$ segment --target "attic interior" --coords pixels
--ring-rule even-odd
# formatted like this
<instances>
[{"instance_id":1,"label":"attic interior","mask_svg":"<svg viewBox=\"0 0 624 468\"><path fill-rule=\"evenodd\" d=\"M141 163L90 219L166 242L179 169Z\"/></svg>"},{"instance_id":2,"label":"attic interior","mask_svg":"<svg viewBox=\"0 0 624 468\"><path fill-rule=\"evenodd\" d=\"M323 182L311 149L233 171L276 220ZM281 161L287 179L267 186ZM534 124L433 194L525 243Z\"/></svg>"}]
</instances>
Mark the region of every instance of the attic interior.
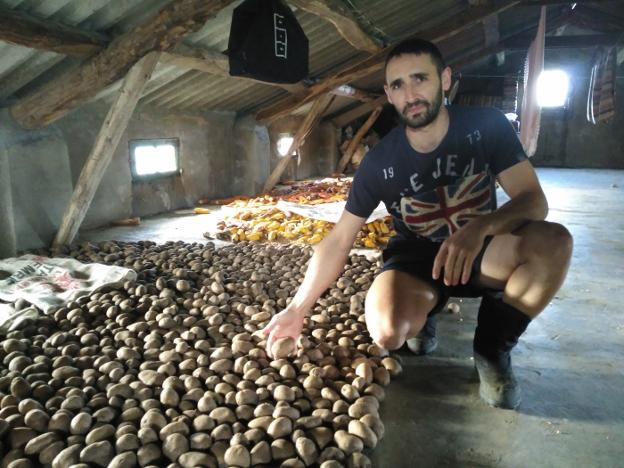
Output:
<instances>
[{"instance_id":1,"label":"attic interior","mask_svg":"<svg viewBox=\"0 0 624 468\"><path fill-rule=\"evenodd\" d=\"M624 273L624 216L619 206L624 185L624 4L623 0L264 0L294 22L299 36L288 28L288 46L276 36L254 35L249 23L232 21L256 0L0 0L0 457L3 467L171 466L410 467L621 466L624 449L624 368L624 319L619 311ZM547 221L564 225L575 240L566 281L513 350L514 369L524 397L516 411L489 407L479 397L472 345L480 298L452 297L438 319L439 347L428 356L416 356L405 347L388 351L375 344L367 331L364 307L366 292L382 267L381 252L395 232L387 210L360 230L343 272L314 305L296 350L273 360L261 330L291 301L303 279L310 256L338 219L356 171L366 154L400 123L385 93L385 57L393 46L408 38L423 38L437 45L451 70L451 88L444 94L447 108L494 107L507 116L523 143L526 128L532 141L526 149L549 204ZM297 57L290 67L250 72L237 52L236 35ZM542 41L543 64L526 67L529 49ZM498 186L498 205L510 199ZM296 76L287 83L270 75ZM535 88L538 104L527 104Z\"/></svg>"}]
</instances>

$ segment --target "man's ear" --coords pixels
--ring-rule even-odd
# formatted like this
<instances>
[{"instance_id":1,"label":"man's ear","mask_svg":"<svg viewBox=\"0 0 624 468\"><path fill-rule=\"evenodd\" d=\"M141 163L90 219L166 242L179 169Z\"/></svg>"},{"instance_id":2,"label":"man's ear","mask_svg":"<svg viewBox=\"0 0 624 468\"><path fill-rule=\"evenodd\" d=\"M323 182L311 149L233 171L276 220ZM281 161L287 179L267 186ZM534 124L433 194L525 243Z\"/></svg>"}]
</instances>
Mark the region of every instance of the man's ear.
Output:
<instances>
[{"instance_id":1,"label":"man's ear","mask_svg":"<svg viewBox=\"0 0 624 468\"><path fill-rule=\"evenodd\" d=\"M451 68L448 66L442 71L441 78L443 90L445 92L447 92L450 88L452 80L452 72Z\"/></svg>"},{"instance_id":2,"label":"man's ear","mask_svg":"<svg viewBox=\"0 0 624 468\"><path fill-rule=\"evenodd\" d=\"M386 85L384 85L384 89L387 99L390 104L393 104L390 93L389 92L389 87Z\"/></svg>"}]
</instances>

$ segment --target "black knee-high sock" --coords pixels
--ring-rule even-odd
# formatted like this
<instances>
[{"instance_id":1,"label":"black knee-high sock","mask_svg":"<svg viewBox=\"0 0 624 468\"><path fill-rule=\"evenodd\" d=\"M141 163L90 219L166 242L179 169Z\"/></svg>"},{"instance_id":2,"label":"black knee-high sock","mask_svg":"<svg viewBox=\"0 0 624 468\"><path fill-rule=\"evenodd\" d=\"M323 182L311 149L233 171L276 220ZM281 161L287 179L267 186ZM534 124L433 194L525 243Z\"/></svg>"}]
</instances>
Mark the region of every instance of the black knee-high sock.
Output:
<instances>
[{"instance_id":1,"label":"black knee-high sock","mask_svg":"<svg viewBox=\"0 0 624 468\"><path fill-rule=\"evenodd\" d=\"M495 361L508 356L508 352L517 344L519 338L531 322L531 318L511 305L503 302L502 298L490 293L485 293L482 299L478 314L478 322L474 338L473 347L474 351L489 360Z\"/></svg>"}]
</instances>

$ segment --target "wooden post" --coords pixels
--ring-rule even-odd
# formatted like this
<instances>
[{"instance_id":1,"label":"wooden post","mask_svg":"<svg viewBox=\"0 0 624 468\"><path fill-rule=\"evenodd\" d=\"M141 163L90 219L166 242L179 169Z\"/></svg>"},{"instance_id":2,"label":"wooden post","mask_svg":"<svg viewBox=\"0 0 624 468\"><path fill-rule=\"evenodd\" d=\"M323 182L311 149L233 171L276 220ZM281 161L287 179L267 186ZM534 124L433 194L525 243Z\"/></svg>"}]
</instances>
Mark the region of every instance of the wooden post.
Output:
<instances>
[{"instance_id":1,"label":"wooden post","mask_svg":"<svg viewBox=\"0 0 624 468\"><path fill-rule=\"evenodd\" d=\"M267 180L263 188L263 192L269 192L276 184L292 158L292 153L298 150L300 146L304 143L305 139L318 123L326 109L329 107L335 96L328 94L321 96L316 100L293 138L293 142L285 156L283 156Z\"/></svg>"},{"instance_id":2,"label":"wooden post","mask_svg":"<svg viewBox=\"0 0 624 468\"><path fill-rule=\"evenodd\" d=\"M71 244L85 216L101 180L140 97L145 84L149 79L159 59L159 52L151 52L134 65L128 73L116 97L96 138L92 149L82 170L68 206L65 212L59 229L53 243L53 247Z\"/></svg>"},{"instance_id":3,"label":"wooden post","mask_svg":"<svg viewBox=\"0 0 624 468\"><path fill-rule=\"evenodd\" d=\"M383 108L381 105L373 111L369 117L356 133L349 144L338 164L336 172L341 173L343 172L350 161L358 146L362 139L378 118Z\"/></svg>"}]
</instances>

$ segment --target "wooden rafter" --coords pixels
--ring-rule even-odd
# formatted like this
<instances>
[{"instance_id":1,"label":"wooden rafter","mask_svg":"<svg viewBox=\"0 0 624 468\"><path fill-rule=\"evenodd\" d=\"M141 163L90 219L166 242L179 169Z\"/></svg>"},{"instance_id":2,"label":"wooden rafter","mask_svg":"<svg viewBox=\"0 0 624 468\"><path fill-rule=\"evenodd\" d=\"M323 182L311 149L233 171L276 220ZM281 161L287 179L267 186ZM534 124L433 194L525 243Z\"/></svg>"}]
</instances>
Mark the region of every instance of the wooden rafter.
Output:
<instances>
[{"instance_id":1,"label":"wooden rafter","mask_svg":"<svg viewBox=\"0 0 624 468\"><path fill-rule=\"evenodd\" d=\"M88 57L102 50L108 42L108 37L102 34L87 31L55 22L47 19L39 18L24 12L0 8L0 41L31 48L59 53L83 58Z\"/></svg>"},{"instance_id":2,"label":"wooden rafter","mask_svg":"<svg viewBox=\"0 0 624 468\"><path fill-rule=\"evenodd\" d=\"M321 96L316 100L297 131L294 137L291 146L284 157L282 157L277 165L268 178L263 188L263 192L269 192L276 185L292 158L292 154L298 150L303 144L306 138L319 122L324 112L331 104L335 96L328 94Z\"/></svg>"},{"instance_id":3,"label":"wooden rafter","mask_svg":"<svg viewBox=\"0 0 624 468\"><path fill-rule=\"evenodd\" d=\"M135 108L145 84L149 79L158 60L158 52L151 52L134 65L126 76L115 101L112 105L96 138L92 149L81 172L68 206L64 213L60 227L52 246L60 246L70 244L76 235L94 196L101 180L111 160L122 135L125 130Z\"/></svg>"},{"instance_id":4,"label":"wooden rafter","mask_svg":"<svg viewBox=\"0 0 624 468\"><path fill-rule=\"evenodd\" d=\"M375 53L381 50L381 46L364 31L355 17L340 0L289 0L290 3L305 11L318 16L332 23L340 35L356 49L371 53Z\"/></svg>"},{"instance_id":5,"label":"wooden rafter","mask_svg":"<svg viewBox=\"0 0 624 468\"><path fill-rule=\"evenodd\" d=\"M352 158L358 146L363 138L378 118L382 111L383 106L378 106L364 123L358 130L347 147L337 166L336 172L341 173L343 172Z\"/></svg>"},{"instance_id":6,"label":"wooden rafter","mask_svg":"<svg viewBox=\"0 0 624 468\"><path fill-rule=\"evenodd\" d=\"M373 101L367 102L331 118L331 122L338 128L341 128L361 117L373 111L376 107L385 105L387 103L387 99L384 94Z\"/></svg>"},{"instance_id":7,"label":"wooden rafter","mask_svg":"<svg viewBox=\"0 0 624 468\"><path fill-rule=\"evenodd\" d=\"M104 50L78 67L45 84L37 91L13 105L10 110L12 115L19 124L28 129L38 128L52 123L94 96L101 90L124 76L134 64L149 52L157 50L168 50L173 47L186 35L201 28L207 20L234 0L179 0L168 5L146 23L118 37Z\"/></svg>"},{"instance_id":8,"label":"wooden rafter","mask_svg":"<svg viewBox=\"0 0 624 468\"><path fill-rule=\"evenodd\" d=\"M303 92L308 88L304 83L286 84L266 82L251 78L238 76L234 77L230 75L229 59L228 56L219 52L200 48L193 48L182 45L174 51L162 53L161 62L165 64L187 69L200 71L214 75L228 77L238 80L257 83L281 88L293 94L298 94Z\"/></svg>"},{"instance_id":9,"label":"wooden rafter","mask_svg":"<svg viewBox=\"0 0 624 468\"><path fill-rule=\"evenodd\" d=\"M303 98L292 96L287 97L264 109L257 113L256 118L261 121L269 122L275 119L289 114L294 110L321 95L339 86L370 75L382 69L388 48L386 48L368 58L348 67L310 87L306 94ZM446 39L480 22L490 15L499 13L518 4L520 0L509 0L492 6L479 6L470 8L439 25L430 28L416 33L412 37L419 37L436 42Z\"/></svg>"},{"instance_id":10,"label":"wooden rafter","mask_svg":"<svg viewBox=\"0 0 624 468\"><path fill-rule=\"evenodd\" d=\"M287 84L268 82L242 76L230 76L229 61L228 56L219 52L205 49L183 46L178 48L173 52L163 52L161 55L161 63L185 69L200 71L210 74L226 77L236 80L256 83L281 88L295 95L300 95L306 92L308 86L302 82L291 84ZM365 102L375 99L378 96L350 86L342 86L329 91L330 94L347 97Z\"/></svg>"}]
</instances>

